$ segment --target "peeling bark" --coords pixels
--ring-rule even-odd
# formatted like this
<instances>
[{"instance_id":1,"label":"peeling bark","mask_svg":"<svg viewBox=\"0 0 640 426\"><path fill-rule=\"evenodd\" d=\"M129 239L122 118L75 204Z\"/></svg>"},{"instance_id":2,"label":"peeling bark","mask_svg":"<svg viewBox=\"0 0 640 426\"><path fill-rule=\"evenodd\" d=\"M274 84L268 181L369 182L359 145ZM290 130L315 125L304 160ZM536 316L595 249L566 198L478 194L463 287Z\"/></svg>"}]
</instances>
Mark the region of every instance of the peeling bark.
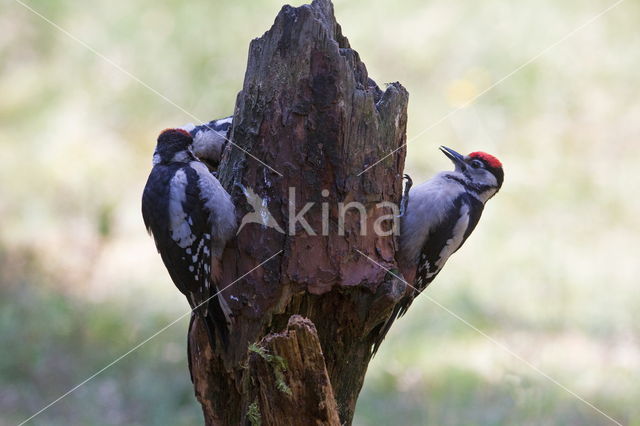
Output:
<instances>
[{"instance_id":1,"label":"peeling bark","mask_svg":"<svg viewBox=\"0 0 640 426\"><path fill-rule=\"evenodd\" d=\"M249 188L262 198L285 234L271 227L248 223L226 249L223 258L223 286L233 283L223 294L235 317L229 344L223 347L220 341L213 352L198 319L190 331L194 384L207 424L226 425L251 424L259 407L262 424L338 424L350 424L371 354L371 346L406 286L355 251L360 250L384 266L397 269L394 257L398 245L392 235L376 235L372 225L391 211L377 207L383 201L400 204L405 153L403 148L364 174L358 175L367 167L405 143L408 94L399 83L391 83L383 92L368 76L366 68L336 22L330 0L315 0L312 4L296 8L284 6L269 31L251 42L243 90L238 94L231 136L232 144L224 153L219 177L236 202L239 219L252 210L239 185ZM288 367L284 378L293 395L279 392L277 379L268 374L269 363L254 351L258 346L282 358ZM359 202L366 208L366 235L360 234L360 214L353 208L345 215L344 232L339 232L340 203ZM316 235L307 232L299 222L290 234L289 222L308 202L316 203L303 215ZM233 282L279 251L279 255L235 283ZM328 232L323 232L323 214L328 216ZM291 215L289 205L295 197L296 206ZM276 173L251 156L256 157L281 174Z\"/></svg>"}]
</instances>

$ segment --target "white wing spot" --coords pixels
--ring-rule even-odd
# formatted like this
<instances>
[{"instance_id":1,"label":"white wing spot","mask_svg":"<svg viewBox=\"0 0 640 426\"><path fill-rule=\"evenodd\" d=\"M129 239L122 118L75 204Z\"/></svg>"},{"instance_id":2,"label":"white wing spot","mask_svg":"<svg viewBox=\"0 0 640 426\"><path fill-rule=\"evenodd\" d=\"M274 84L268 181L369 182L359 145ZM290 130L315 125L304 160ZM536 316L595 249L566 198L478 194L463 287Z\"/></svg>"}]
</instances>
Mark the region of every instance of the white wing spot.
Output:
<instances>
[{"instance_id":1,"label":"white wing spot","mask_svg":"<svg viewBox=\"0 0 640 426\"><path fill-rule=\"evenodd\" d=\"M170 181L169 204L170 230L172 239L182 248L188 247L194 242L196 238L191 231L191 227L189 226L187 214L184 212L183 205L186 199L187 176L183 170L178 170Z\"/></svg>"}]
</instances>

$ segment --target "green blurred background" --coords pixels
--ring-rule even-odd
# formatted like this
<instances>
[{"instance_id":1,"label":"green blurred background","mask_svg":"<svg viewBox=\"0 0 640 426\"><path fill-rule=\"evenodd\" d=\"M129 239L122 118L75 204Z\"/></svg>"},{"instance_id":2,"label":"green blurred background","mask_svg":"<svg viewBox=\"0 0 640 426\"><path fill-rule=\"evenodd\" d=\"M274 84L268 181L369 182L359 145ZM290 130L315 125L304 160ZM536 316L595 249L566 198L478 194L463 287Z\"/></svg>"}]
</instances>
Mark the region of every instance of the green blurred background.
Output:
<instances>
[{"instance_id":1,"label":"green blurred background","mask_svg":"<svg viewBox=\"0 0 640 426\"><path fill-rule=\"evenodd\" d=\"M640 298L638 288L640 244L640 207L638 165L640 161L640 59L639 2L627 0L425 133L421 133L606 8L612 1L423 1L336 0L337 18L377 82L401 81L410 91L409 139L407 170L418 182L451 165L435 148L442 143L464 152L481 149L496 154L505 163L506 185L486 210L479 228L427 292L432 297L622 423L640 425ZM196 121L13 0L0 1L0 424L17 424L189 309L184 298L174 290L140 218L140 196L150 166L155 137L161 128ZM393 329L370 367L355 417L356 425L612 425L609 420L423 296ZM107 1L21 0L203 121L230 114L242 82L249 40L268 29L281 5L280 0ZM186 367L186 318L31 421L36 425L188 425L201 423L201 412L194 398Z\"/></svg>"}]
</instances>

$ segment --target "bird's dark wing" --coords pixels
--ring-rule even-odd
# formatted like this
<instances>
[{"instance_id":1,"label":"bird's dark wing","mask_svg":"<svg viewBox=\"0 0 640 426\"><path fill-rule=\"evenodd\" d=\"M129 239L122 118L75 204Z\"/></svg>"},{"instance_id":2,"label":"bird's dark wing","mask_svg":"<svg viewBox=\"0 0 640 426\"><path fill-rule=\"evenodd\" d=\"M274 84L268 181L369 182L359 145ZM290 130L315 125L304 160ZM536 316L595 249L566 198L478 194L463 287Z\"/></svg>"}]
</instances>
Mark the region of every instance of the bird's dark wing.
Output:
<instances>
[{"instance_id":1,"label":"bird's dark wing","mask_svg":"<svg viewBox=\"0 0 640 426\"><path fill-rule=\"evenodd\" d=\"M448 210L448 214L443 219L440 225L431 230L421 252L418 263L418 267L414 283L410 283L413 287L413 292L399 301L389 319L380 327L375 340L373 351L374 355L395 320L405 314L416 296L425 289L436 277L450 256L461 247L479 222L483 208L483 204L473 196L463 192L455 201L452 208Z\"/></svg>"},{"instance_id":2,"label":"bird's dark wing","mask_svg":"<svg viewBox=\"0 0 640 426\"><path fill-rule=\"evenodd\" d=\"M145 225L153 237L157 248L174 284L186 297L192 309L204 319L212 345L214 345L213 331L218 323L222 325L221 336L225 341L227 334L225 317L215 295L216 290L211 281L211 228L209 224L209 213L202 202L197 173L186 164L174 164L172 165L156 165L149 176L142 198L142 212Z\"/></svg>"},{"instance_id":3,"label":"bird's dark wing","mask_svg":"<svg viewBox=\"0 0 640 426\"><path fill-rule=\"evenodd\" d=\"M174 281L187 296L193 309L211 296L211 283L209 277L208 270L210 263L210 244L211 236L210 229L207 224L208 218L207 212L203 208L197 174L186 164L180 170L184 177L184 184L171 195L173 204L170 209L173 230L171 238L172 243L166 251L167 259L174 264L175 277Z\"/></svg>"},{"instance_id":4,"label":"bird's dark wing","mask_svg":"<svg viewBox=\"0 0 640 426\"><path fill-rule=\"evenodd\" d=\"M455 199L451 208L438 226L431 230L423 247L419 258L415 281L413 285L418 292L423 291L435 278L442 269L448 258L460 248L474 229L479 221L483 208L482 203L474 197L466 193L463 193Z\"/></svg>"},{"instance_id":5,"label":"bird's dark wing","mask_svg":"<svg viewBox=\"0 0 640 426\"><path fill-rule=\"evenodd\" d=\"M192 308L208 297L205 282L206 274L204 270L210 263L210 252L207 247L210 242L210 229L207 225L208 216L202 208L196 174L189 167L177 165L157 165L151 172L143 193L142 210L145 225L152 235L165 265L175 285L187 298Z\"/></svg>"},{"instance_id":6,"label":"bird's dark wing","mask_svg":"<svg viewBox=\"0 0 640 426\"><path fill-rule=\"evenodd\" d=\"M222 340L226 345L228 334L227 319L221 304L221 297L217 294L220 289L218 288L219 282L214 282L212 275L212 259L212 239L217 237L212 234L212 229L210 205L203 195L203 187L202 178L196 170L189 165L184 168L188 182L184 209L190 226L195 238L191 246L192 257L190 260L195 270L195 275L191 275L192 279L191 284L195 289L196 298L199 304L206 302L202 307L204 314L205 324L212 339L212 329L218 329Z\"/></svg>"}]
</instances>

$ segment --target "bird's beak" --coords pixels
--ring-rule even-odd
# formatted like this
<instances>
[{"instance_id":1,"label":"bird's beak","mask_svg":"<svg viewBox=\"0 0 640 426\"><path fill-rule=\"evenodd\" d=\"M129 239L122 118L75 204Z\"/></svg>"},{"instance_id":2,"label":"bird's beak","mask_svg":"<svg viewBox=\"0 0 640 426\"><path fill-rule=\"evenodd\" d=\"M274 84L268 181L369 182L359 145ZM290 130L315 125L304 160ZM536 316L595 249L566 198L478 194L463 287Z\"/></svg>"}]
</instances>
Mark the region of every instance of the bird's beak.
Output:
<instances>
[{"instance_id":1,"label":"bird's beak","mask_svg":"<svg viewBox=\"0 0 640 426\"><path fill-rule=\"evenodd\" d=\"M449 148L444 146L440 146L440 150L452 161L457 171L464 171L466 168L466 164L464 160L464 156L453 150Z\"/></svg>"}]
</instances>

